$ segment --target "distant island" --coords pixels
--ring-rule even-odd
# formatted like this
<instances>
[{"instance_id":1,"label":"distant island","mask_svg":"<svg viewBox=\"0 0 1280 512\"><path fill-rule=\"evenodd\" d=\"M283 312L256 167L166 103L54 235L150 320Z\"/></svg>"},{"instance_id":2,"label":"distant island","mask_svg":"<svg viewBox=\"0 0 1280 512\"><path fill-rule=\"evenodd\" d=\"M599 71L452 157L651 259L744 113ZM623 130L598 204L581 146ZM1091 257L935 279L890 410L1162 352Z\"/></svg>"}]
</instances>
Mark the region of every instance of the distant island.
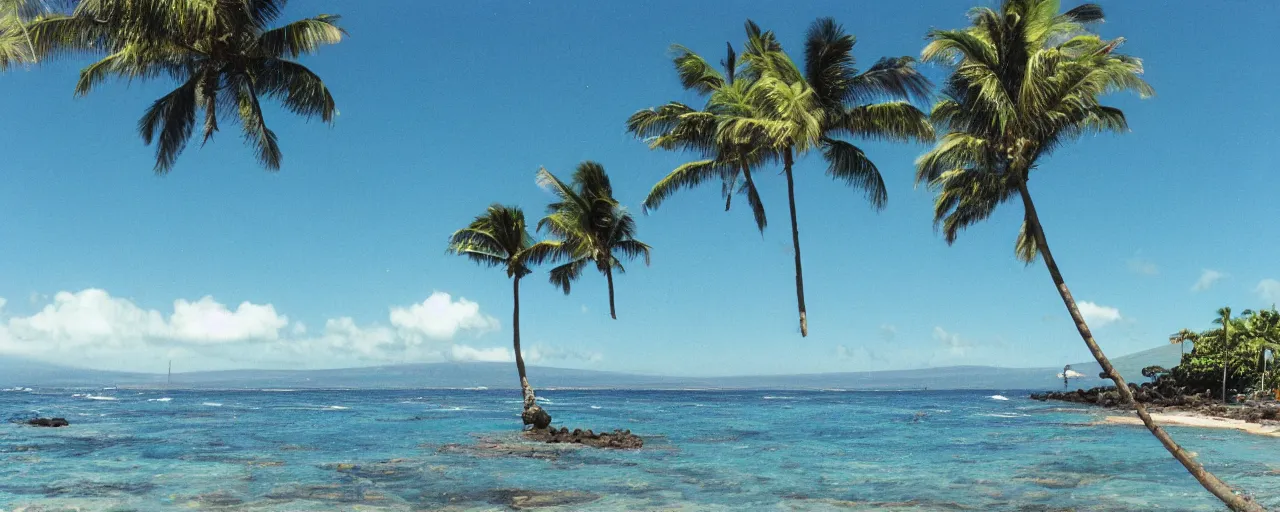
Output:
<instances>
[{"instance_id":1,"label":"distant island","mask_svg":"<svg viewBox=\"0 0 1280 512\"><path fill-rule=\"evenodd\" d=\"M921 369L785 375L710 377L665 376L554 368L536 368L541 387L604 389L769 389L910 390L987 389L1058 389L1062 388L1061 368L1006 368L982 366L953 366ZM174 373L168 387L176 389L374 389L471 388L514 389L519 386L511 365L506 363L424 363L323 370L240 370ZM25 387L74 387L107 386L154 388L166 386L167 374L114 372L73 368L0 355L0 388ZM1142 381L1141 368L1154 365L1172 367L1178 363L1181 347L1174 345L1165 345L1112 360L1127 380ZM1071 367L1084 376L1072 381L1071 386L1087 388L1109 383L1097 377L1100 370L1096 363L1072 363Z\"/></svg>"}]
</instances>

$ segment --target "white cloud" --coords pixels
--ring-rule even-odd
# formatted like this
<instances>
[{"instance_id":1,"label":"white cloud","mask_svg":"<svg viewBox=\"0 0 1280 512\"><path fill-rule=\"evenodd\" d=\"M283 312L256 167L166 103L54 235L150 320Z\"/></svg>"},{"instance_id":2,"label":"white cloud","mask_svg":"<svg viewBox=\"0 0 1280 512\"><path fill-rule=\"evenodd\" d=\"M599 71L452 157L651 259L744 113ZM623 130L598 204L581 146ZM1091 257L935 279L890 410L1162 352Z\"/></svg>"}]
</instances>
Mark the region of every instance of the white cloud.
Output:
<instances>
[{"instance_id":1,"label":"white cloud","mask_svg":"<svg viewBox=\"0 0 1280 512\"><path fill-rule=\"evenodd\" d=\"M422 302L405 308L397 307L392 309L390 315L390 323L410 336L419 335L438 340L450 340L460 331L472 331L476 333L482 333L499 329L499 322L493 317L480 313L479 304L460 297L455 303L449 293L435 292Z\"/></svg>"},{"instance_id":2,"label":"white cloud","mask_svg":"<svg viewBox=\"0 0 1280 512\"><path fill-rule=\"evenodd\" d=\"M1258 295L1264 300L1268 300L1274 303L1280 302L1280 281L1268 278L1260 281L1255 290Z\"/></svg>"},{"instance_id":3,"label":"white cloud","mask_svg":"<svg viewBox=\"0 0 1280 512\"><path fill-rule=\"evenodd\" d=\"M1223 278L1228 277L1226 273L1211 269L1203 269L1200 276L1190 289L1194 292L1198 292L1208 290Z\"/></svg>"},{"instance_id":4,"label":"white cloud","mask_svg":"<svg viewBox=\"0 0 1280 512\"><path fill-rule=\"evenodd\" d=\"M1115 322L1123 318L1119 310L1113 307L1104 306L1088 301L1081 301L1077 305L1081 314L1091 327L1101 327Z\"/></svg>"},{"instance_id":5,"label":"white cloud","mask_svg":"<svg viewBox=\"0 0 1280 512\"><path fill-rule=\"evenodd\" d=\"M451 348L451 359L458 361L493 362L507 362L514 361L514 357L512 351L502 348L491 348L479 349L464 345L453 345Z\"/></svg>"},{"instance_id":6,"label":"white cloud","mask_svg":"<svg viewBox=\"0 0 1280 512\"><path fill-rule=\"evenodd\" d=\"M0 298L0 311L2 311L7 301L5 298L1 297Z\"/></svg>"},{"instance_id":7,"label":"white cloud","mask_svg":"<svg viewBox=\"0 0 1280 512\"><path fill-rule=\"evenodd\" d=\"M211 343L252 340L276 340L279 336L279 330L289 325L287 317L276 313L275 309L271 304L257 305L244 301L232 312L209 296L207 296L193 303L180 299L174 302L174 312L169 321L169 326L172 332L170 336L175 339L199 343Z\"/></svg>"},{"instance_id":8,"label":"white cloud","mask_svg":"<svg viewBox=\"0 0 1280 512\"><path fill-rule=\"evenodd\" d=\"M32 316L9 319L9 333L19 341L37 341L70 347L93 344L98 345L125 346L142 344L152 340L160 340L177 343L206 344L252 341L268 341L277 339L280 329L288 324L287 317L277 314L271 305L257 305L247 302L241 304L233 311L207 296L193 303L181 299L174 302L174 312L166 319L159 311L142 309L127 299L112 297L102 289L88 289L78 292L58 292L53 302Z\"/></svg>"},{"instance_id":9,"label":"white cloud","mask_svg":"<svg viewBox=\"0 0 1280 512\"><path fill-rule=\"evenodd\" d=\"M936 325L933 331L933 336L935 340L939 341L950 356L958 357L962 357L967 355L974 345L962 339L958 334L949 332Z\"/></svg>"},{"instance_id":10,"label":"white cloud","mask_svg":"<svg viewBox=\"0 0 1280 512\"><path fill-rule=\"evenodd\" d=\"M263 368L342 367L363 364L446 361L512 361L510 349L454 345L450 339L462 332L478 334L499 329L499 321L483 313L477 303L437 291L421 303L391 308L384 324L360 324L350 317L329 318L317 334L300 321L291 322L271 304L242 303L232 309L207 296L196 301L175 300L171 312L148 309L99 289L87 289L76 292L61 292L34 314L0 319L0 351L61 363L101 369L153 371L174 356L188 370L258 367Z\"/></svg>"},{"instance_id":11,"label":"white cloud","mask_svg":"<svg viewBox=\"0 0 1280 512\"><path fill-rule=\"evenodd\" d=\"M1133 272L1142 275L1153 276L1159 274L1159 268L1155 263L1142 257L1141 257L1140 253L1127 261L1128 268Z\"/></svg>"}]
</instances>

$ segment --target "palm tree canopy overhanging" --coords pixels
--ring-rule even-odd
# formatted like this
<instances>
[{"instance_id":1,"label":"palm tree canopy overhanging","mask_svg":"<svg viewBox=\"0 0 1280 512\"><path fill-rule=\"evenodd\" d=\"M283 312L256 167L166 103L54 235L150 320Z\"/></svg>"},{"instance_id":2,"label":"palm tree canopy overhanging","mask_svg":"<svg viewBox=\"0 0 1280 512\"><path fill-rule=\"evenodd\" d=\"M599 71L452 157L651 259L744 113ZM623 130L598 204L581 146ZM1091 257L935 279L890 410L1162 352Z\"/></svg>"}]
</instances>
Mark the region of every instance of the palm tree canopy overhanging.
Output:
<instances>
[{"instance_id":1,"label":"palm tree canopy overhanging","mask_svg":"<svg viewBox=\"0 0 1280 512\"><path fill-rule=\"evenodd\" d=\"M1088 3L1060 14L1058 1L1036 0L1005 0L1000 11L981 6L970 11L971 27L957 30L932 30L921 59L954 69L930 115L934 125L944 133L936 146L918 159L916 180L936 191L935 220L949 244L955 241L960 231L989 217L997 206L1013 198L1043 157L1085 134L1128 131L1123 111L1101 104L1099 96L1130 90L1145 98L1155 93L1142 78L1142 60L1117 52L1125 39L1104 39L1089 30L1090 25L1102 21L1102 8ZM1023 262L1033 262L1037 255L1036 243L1024 224L1015 242L1015 252Z\"/></svg>"},{"instance_id":2,"label":"palm tree canopy overhanging","mask_svg":"<svg viewBox=\"0 0 1280 512\"><path fill-rule=\"evenodd\" d=\"M168 78L181 85L153 103L138 122L138 132L147 144L156 143L156 173L168 173L197 130L197 117L204 118L200 130L202 143L206 143L219 131L219 118L237 117L246 142L255 149L257 160L268 170L279 170L282 157L276 134L267 126L260 99L277 100L286 110L306 118L331 123L338 114L332 94L318 75L294 60L303 55L315 53L321 46L339 43L346 33L337 25L339 16L324 14L272 28L288 0L82 0L68 13L43 18L29 25L36 54L43 56L86 54L107 56L83 69L74 92L81 97L110 77L128 81Z\"/></svg>"},{"instance_id":3,"label":"palm tree canopy overhanging","mask_svg":"<svg viewBox=\"0 0 1280 512\"><path fill-rule=\"evenodd\" d=\"M482 266L503 267L508 277L521 278L531 273L524 260L526 250L535 243L527 228L524 213L519 207L493 204L481 215L476 217L468 226L453 233L449 240L447 253L464 256Z\"/></svg>"}]
</instances>

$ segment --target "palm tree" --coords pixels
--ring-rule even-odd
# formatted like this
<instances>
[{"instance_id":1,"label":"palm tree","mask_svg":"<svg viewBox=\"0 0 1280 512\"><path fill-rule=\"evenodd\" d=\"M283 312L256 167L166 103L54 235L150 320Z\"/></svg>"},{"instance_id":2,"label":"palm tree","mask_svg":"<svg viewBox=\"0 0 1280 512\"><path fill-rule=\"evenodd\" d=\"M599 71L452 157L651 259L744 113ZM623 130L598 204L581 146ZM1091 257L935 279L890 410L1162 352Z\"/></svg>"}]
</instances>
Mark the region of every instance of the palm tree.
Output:
<instances>
[{"instance_id":1,"label":"palm tree","mask_svg":"<svg viewBox=\"0 0 1280 512\"><path fill-rule=\"evenodd\" d=\"M1198 338L1198 333L1185 328L1169 336L1169 340L1171 344L1179 344L1183 356L1185 356L1185 342L1190 341L1194 343Z\"/></svg>"},{"instance_id":2,"label":"palm tree","mask_svg":"<svg viewBox=\"0 0 1280 512\"><path fill-rule=\"evenodd\" d=\"M538 405L534 390L529 384L520 344L520 311L519 290L520 280L531 272L525 259L526 251L535 243L528 231L523 211L519 207L494 204L483 214L477 217L465 228L454 232L449 240L447 253L464 256L479 264L492 267L503 267L513 282L513 349L523 397L522 422L537 429L545 428L551 424L551 416Z\"/></svg>"},{"instance_id":3,"label":"palm tree","mask_svg":"<svg viewBox=\"0 0 1280 512\"><path fill-rule=\"evenodd\" d=\"M1218 309L1217 316L1213 321L1214 324L1221 326L1220 333L1220 339L1223 371L1221 399L1227 404L1226 384L1228 372L1230 354L1233 348L1230 326L1232 322L1230 307L1223 307Z\"/></svg>"},{"instance_id":4,"label":"palm tree","mask_svg":"<svg viewBox=\"0 0 1280 512\"><path fill-rule=\"evenodd\" d=\"M626 272L618 256L633 260L642 256L647 266L650 261L650 246L635 239L636 227L633 216L614 198L610 181L602 166L596 162L586 161L577 166L571 184L566 184L545 169L540 169L537 176L539 185L550 189L557 197L558 201L547 206L548 215L540 220L537 227L539 231L545 230L558 239L537 243L529 252L529 262L536 264L545 261L563 263L550 271L550 281L569 294L572 281L579 278L588 264L593 264L607 279L610 316L616 319L613 271Z\"/></svg>"},{"instance_id":5,"label":"palm tree","mask_svg":"<svg viewBox=\"0 0 1280 512\"><path fill-rule=\"evenodd\" d=\"M319 76L293 59L316 52L321 46L340 42L345 33L337 24L338 16L325 14L270 29L288 0L256 0L139 2L135 0L99 0L79 2L70 14L47 17L32 24L30 28L37 55L107 52L107 56L83 69L74 93L84 97L98 84L111 77L132 81L167 77L182 84L153 103L138 122L138 131L146 144L156 143L155 173L168 173L194 134L198 116L203 116L202 143L207 143L219 129L219 116L238 117L246 143L254 147L258 161L269 170L279 170L282 158L276 135L267 125L260 102L262 98L278 100L286 110L309 119L317 118L331 124L337 112L333 97Z\"/></svg>"},{"instance_id":6,"label":"palm tree","mask_svg":"<svg viewBox=\"0 0 1280 512\"><path fill-rule=\"evenodd\" d=\"M1144 405L1135 401L1130 388L1099 347L1070 292L1052 254L1028 188L1030 173L1054 150L1087 133L1127 131L1126 120L1122 110L1100 104L1099 97L1110 92L1135 91L1144 98L1154 92L1141 78L1141 60L1117 52L1124 39L1104 40L1087 30L1090 24L1103 20L1101 7L1089 3L1061 13L1057 0L1003 0L998 9L979 7L970 11L971 26L960 30L931 30L922 59L951 67L942 97L933 108L934 125L947 131L936 146L917 160L917 183L926 183L937 192L934 217L949 244L954 242L958 232L989 217L997 206L1018 196L1024 205L1024 221L1015 245L1015 254L1026 263L1042 259L1081 337L1107 377L1114 382L1125 403L1132 404L1146 428L1208 490L1234 510L1262 511L1262 507L1236 494L1179 445L1151 417Z\"/></svg>"},{"instance_id":7,"label":"palm tree","mask_svg":"<svg viewBox=\"0 0 1280 512\"><path fill-rule=\"evenodd\" d=\"M693 187L714 179L721 179L726 212L730 209L734 192L745 194L759 230L763 232L767 224L767 218L752 175L752 168L768 160L771 156L753 145L735 144L721 144L716 137L719 116L732 114L741 108L752 81L737 76L737 56L731 44L727 44L726 58L720 62L724 72L719 71L698 54L681 45L673 45L672 49L676 54L673 61L683 87L707 99L704 109L698 110L679 102L669 102L663 106L636 111L627 121L628 131L649 143L650 149L689 151L700 155L704 159L682 164L653 186L643 204L644 212L656 210L662 202L680 189ZM740 174L744 182L738 184Z\"/></svg>"},{"instance_id":8,"label":"palm tree","mask_svg":"<svg viewBox=\"0 0 1280 512\"><path fill-rule=\"evenodd\" d=\"M806 37L804 70L792 61L772 34L748 20L744 75L753 79L745 95L743 108L722 117L717 136L722 144L737 144L760 148L762 154L780 156L787 185L796 278L797 301L801 334L807 337L808 329L793 172L794 161L811 150L820 150L828 164L827 175L865 192L874 209L883 209L888 197L880 171L861 149L840 137L854 137L899 141L932 141L934 133L926 115L907 100L926 96L931 84L914 69L914 60L909 57L883 59L864 72L857 69L851 52L856 40L830 18L815 20Z\"/></svg>"}]
</instances>

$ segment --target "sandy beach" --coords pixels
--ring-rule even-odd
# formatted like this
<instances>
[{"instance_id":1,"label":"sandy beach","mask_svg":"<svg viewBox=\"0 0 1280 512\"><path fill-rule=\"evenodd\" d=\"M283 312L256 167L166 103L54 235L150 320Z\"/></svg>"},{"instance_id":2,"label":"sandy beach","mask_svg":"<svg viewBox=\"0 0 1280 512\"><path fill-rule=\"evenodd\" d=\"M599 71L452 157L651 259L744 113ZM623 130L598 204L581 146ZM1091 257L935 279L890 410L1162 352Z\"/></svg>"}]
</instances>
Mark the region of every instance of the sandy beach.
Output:
<instances>
[{"instance_id":1,"label":"sandy beach","mask_svg":"<svg viewBox=\"0 0 1280 512\"><path fill-rule=\"evenodd\" d=\"M1153 413L1152 416L1155 421L1162 426L1180 426L1233 429L1244 431L1253 434L1275 437L1280 437L1280 425L1266 425L1233 419L1228 419L1206 416L1190 412L1179 411L1177 412ZM1142 421L1135 415L1126 415L1122 416L1107 416L1102 423L1111 424L1134 425L1142 426Z\"/></svg>"}]
</instances>

